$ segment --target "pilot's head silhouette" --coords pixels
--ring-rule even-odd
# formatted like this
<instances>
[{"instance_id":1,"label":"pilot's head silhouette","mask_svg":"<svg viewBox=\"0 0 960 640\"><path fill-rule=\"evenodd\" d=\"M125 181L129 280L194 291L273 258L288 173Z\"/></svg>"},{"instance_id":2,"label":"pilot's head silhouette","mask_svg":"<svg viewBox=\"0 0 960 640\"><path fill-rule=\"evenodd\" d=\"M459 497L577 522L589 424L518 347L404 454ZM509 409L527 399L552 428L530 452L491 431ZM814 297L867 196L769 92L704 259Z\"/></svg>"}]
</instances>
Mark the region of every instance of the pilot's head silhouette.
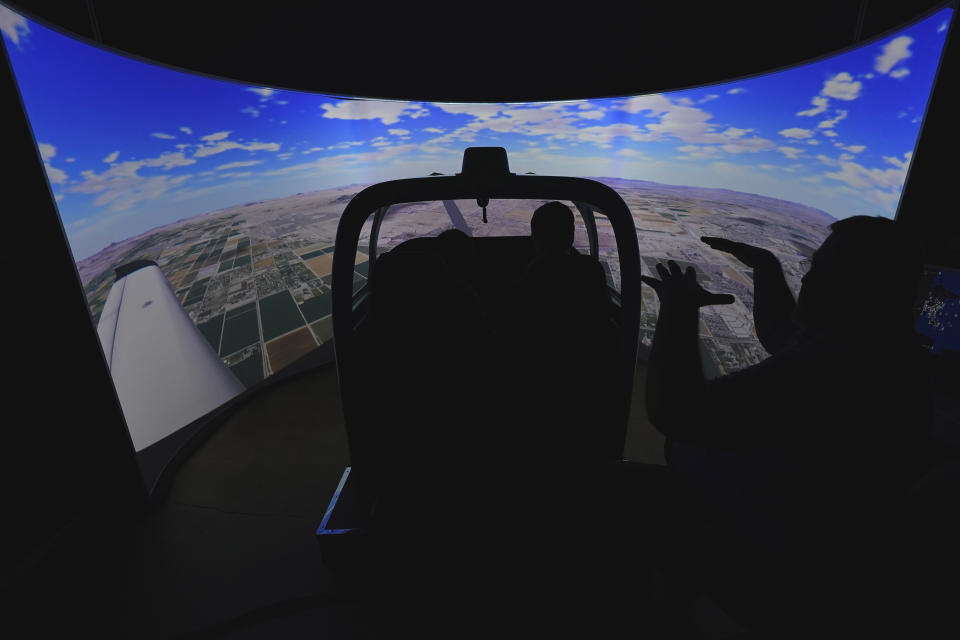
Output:
<instances>
[{"instance_id":1,"label":"pilot's head silhouette","mask_svg":"<svg viewBox=\"0 0 960 640\"><path fill-rule=\"evenodd\" d=\"M437 236L437 243L438 251L452 272L462 275L475 257L475 250L472 239L465 233L458 229L449 229L444 231Z\"/></svg>"},{"instance_id":2,"label":"pilot's head silhouette","mask_svg":"<svg viewBox=\"0 0 960 640\"><path fill-rule=\"evenodd\" d=\"M570 253L574 239L574 216L570 208L561 202L554 201L545 204L536 209L531 220L531 234L537 255L565 255Z\"/></svg>"},{"instance_id":3,"label":"pilot's head silhouette","mask_svg":"<svg viewBox=\"0 0 960 640\"><path fill-rule=\"evenodd\" d=\"M832 223L830 235L814 253L809 272L803 277L796 310L796 320L805 327L829 334L839 334L846 338L869 338L884 334L893 337L912 330L912 308L922 270L922 258L918 241L899 223L882 217L854 216Z\"/></svg>"}]
</instances>

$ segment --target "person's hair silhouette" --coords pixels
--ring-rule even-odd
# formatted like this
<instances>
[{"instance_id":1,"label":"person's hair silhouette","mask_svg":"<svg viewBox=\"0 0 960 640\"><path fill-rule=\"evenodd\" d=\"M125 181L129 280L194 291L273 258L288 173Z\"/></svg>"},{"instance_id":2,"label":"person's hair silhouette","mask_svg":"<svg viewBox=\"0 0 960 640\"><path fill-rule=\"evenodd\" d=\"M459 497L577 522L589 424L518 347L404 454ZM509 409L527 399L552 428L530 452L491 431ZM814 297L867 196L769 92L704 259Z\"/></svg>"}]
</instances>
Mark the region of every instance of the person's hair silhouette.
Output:
<instances>
[{"instance_id":1,"label":"person's hair silhouette","mask_svg":"<svg viewBox=\"0 0 960 640\"><path fill-rule=\"evenodd\" d=\"M901 338L913 328L913 304L922 270L922 264L918 244L892 220L878 217L854 216L831 224L831 234L813 254L809 272L804 276L794 316L801 327L853 340L876 339L878 335Z\"/></svg>"},{"instance_id":2,"label":"person's hair silhouette","mask_svg":"<svg viewBox=\"0 0 960 640\"><path fill-rule=\"evenodd\" d=\"M437 237L438 252L444 260L451 272L462 278L475 259L475 250L472 239L465 233L458 229L449 229L440 233Z\"/></svg>"},{"instance_id":3,"label":"person's hair silhouette","mask_svg":"<svg viewBox=\"0 0 960 640\"><path fill-rule=\"evenodd\" d=\"M557 254L566 255L571 253L574 239L574 215L569 207L560 202L553 201L545 204L536 209L531 220L531 235L537 255L548 255Z\"/></svg>"}]
</instances>

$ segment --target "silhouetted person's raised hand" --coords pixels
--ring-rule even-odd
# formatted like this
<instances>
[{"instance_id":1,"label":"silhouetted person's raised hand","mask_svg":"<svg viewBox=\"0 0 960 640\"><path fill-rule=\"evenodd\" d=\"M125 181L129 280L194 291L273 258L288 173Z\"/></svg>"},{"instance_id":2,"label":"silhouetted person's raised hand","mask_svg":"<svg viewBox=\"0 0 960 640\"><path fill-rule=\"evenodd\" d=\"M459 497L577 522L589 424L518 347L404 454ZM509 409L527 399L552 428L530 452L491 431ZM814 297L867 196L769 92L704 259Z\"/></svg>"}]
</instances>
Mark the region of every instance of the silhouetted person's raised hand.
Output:
<instances>
[{"instance_id":1,"label":"silhouetted person's raised hand","mask_svg":"<svg viewBox=\"0 0 960 640\"><path fill-rule=\"evenodd\" d=\"M662 305L682 305L698 307L721 304L730 304L734 302L734 297L729 294L716 294L708 292L697 282L695 269L691 266L687 268L685 272L681 272L680 268L674 261L670 260L667 268L660 262L656 267L661 280L646 276L641 276L642 281L650 285L657 293Z\"/></svg>"},{"instance_id":2,"label":"silhouetted person's raised hand","mask_svg":"<svg viewBox=\"0 0 960 640\"><path fill-rule=\"evenodd\" d=\"M700 239L714 249L731 255L753 270L754 292L754 302L753 315L758 338L762 346L772 355L783 348L795 334L796 328L792 320L796 302L786 282L780 262L772 252L766 249L724 238L705 236Z\"/></svg>"},{"instance_id":3,"label":"silhouetted person's raised hand","mask_svg":"<svg viewBox=\"0 0 960 640\"><path fill-rule=\"evenodd\" d=\"M718 237L704 236L700 239L716 250L731 254L747 266L753 268L763 268L774 263L779 264L775 255L769 250L744 243Z\"/></svg>"}]
</instances>

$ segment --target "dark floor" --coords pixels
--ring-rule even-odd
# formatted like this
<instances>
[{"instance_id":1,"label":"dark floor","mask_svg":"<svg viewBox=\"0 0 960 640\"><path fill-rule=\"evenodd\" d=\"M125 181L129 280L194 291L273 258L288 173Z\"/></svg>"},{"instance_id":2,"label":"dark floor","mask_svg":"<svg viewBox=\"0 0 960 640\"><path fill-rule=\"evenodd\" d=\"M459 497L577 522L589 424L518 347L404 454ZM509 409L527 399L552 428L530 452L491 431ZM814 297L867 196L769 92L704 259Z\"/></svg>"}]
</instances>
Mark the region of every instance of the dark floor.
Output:
<instances>
[{"instance_id":1,"label":"dark floor","mask_svg":"<svg viewBox=\"0 0 960 640\"><path fill-rule=\"evenodd\" d=\"M87 629L102 637L165 638L197 635L235 638L368 637L442 636L447 637L576 637L576 626L565 619L510 618L500 615L445 616L441 613L374 609L329 600L340 589L322 564L314 534L348 459L335 370L332 366L306 373L270 388L247 403L203 443L178 471L166 501L130 528L99 532L100 550L51 582L49 590L51 620L36 619L37 634L58 616L73 616L68 625L76 631ZM642 369L636 379L635 402L626 448L627 458L662 464L662 438L646 423L644 407L635 405L643 383ZM727 638L739 628L712 604L702 599L686 619L676 623L677 638ZM646 636L644 619L636 620L637 636Z\"/></svg>"}]
</instances>

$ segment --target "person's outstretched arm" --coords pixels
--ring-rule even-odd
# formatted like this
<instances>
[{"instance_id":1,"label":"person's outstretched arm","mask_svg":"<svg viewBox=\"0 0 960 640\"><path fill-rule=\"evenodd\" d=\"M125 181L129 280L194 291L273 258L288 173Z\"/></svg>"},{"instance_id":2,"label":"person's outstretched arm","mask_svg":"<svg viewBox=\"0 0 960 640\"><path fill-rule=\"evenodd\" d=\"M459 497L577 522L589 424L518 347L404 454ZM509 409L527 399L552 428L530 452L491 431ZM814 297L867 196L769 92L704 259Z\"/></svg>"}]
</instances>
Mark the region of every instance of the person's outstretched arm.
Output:
<instances>
[{"instance_id":1,"label":"person's outstretched arm","mask_svg":"<svg viewBox=\"0 0 960 640\"><path fill-rule=\"evenodd\" d=\"M646 382L647 411L651 422L666 436L695 420L704 400L705 382L699 353L698 334L699 308L708 305L733 303L734 297L728 294L713 294L705 290L697 283L694 269L690 266L684 274L675 262L669 260L667 268L662 263L657 265L660 280L642 275L642 280L655 289L660 301L660 309L650 354Z\"/></svg>"},{"instance_id":2,"label":"person's outstretched arm","mask_svg":"<svg viewBox=\"0 0 960 640\"><path fill-rule=\"evenodd\" d=\"M754 290L754 322L761 345L771 354L778 352L785 344L795 329L791 319L796 302L786 282L781 264L774 254L768 250L723 238L705 236L700 239L716 250L731 254L753 270Z\"/></svg>"}]
</instances>

